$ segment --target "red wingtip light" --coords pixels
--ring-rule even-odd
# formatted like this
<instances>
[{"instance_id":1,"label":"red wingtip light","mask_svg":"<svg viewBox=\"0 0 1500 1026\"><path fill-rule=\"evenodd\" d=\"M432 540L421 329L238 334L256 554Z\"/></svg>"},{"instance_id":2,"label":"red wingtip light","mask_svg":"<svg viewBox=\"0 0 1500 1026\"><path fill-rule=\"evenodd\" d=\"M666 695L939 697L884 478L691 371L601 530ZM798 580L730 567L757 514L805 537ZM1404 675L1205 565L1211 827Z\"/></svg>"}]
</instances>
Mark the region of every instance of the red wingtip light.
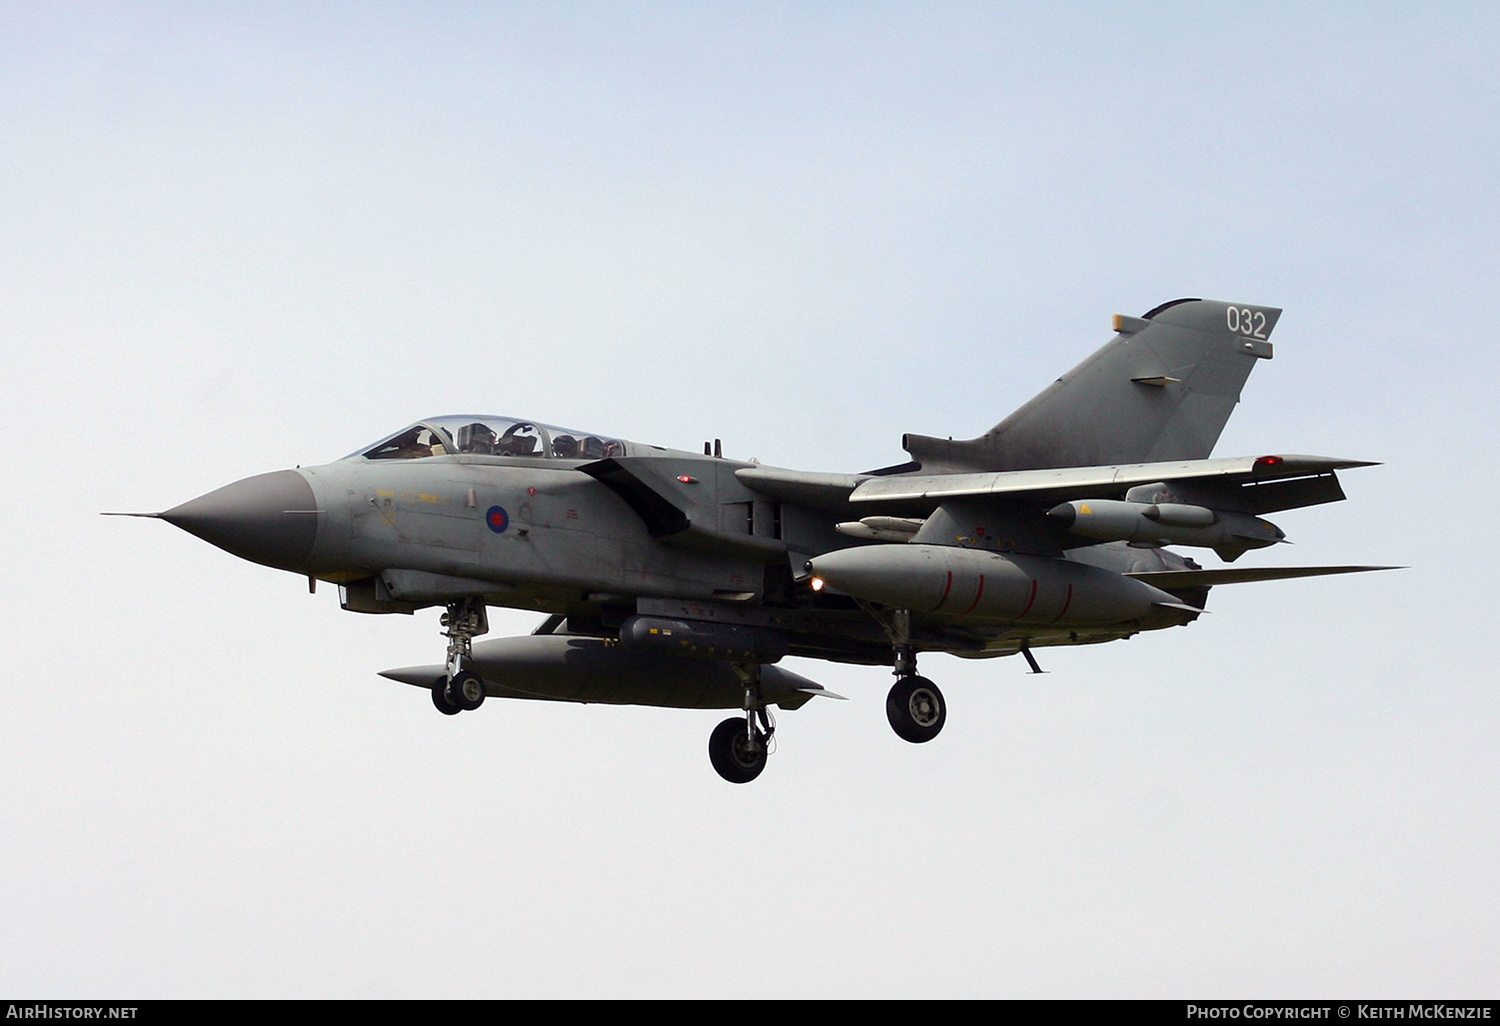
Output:
<instances>
[{"instance_id":1,"label":"red wingtip light","mask_svg":"<svg viewBox=\"0 0 1500 1026\"><path fill-rule=\"evenodd\" d=\"M1254 469L1273 468L1284 462L1282 457L1273 455L1271 456L1264 456L1256 459L1253 465Z\"/></svg>"}]
</instances>

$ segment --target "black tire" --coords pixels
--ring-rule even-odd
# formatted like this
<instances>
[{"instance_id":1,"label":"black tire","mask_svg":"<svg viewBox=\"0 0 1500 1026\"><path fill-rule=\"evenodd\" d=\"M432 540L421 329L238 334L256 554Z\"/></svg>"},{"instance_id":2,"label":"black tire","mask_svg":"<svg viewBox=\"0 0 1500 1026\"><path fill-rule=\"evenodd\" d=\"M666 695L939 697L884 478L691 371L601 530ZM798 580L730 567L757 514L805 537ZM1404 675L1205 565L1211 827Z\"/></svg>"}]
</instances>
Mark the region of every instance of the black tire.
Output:
<instances>
[{"instance_id":1,"label":"black tire","mask_svg":"<svg viewBox=\"0 0 1500 1026\"><path fill-rule=\"evenodd\" d=\"M478 674L468 670L461 670L457 675L447 680L445 688L445 698L452 705L463 711L471 711L479 708L486 698L484 681Z\"/></svg>"},{"instance_id":2,"label":"black tire","mask_svg":"<svg viewBox=\"0 0 1500 1026\"><path fill-rule=\"evenodd\" d=\"M941 732L946 720L946 703L940 690L928 679L918 676L907 676L899 679L888 694L886 708L888 719L897 736L911 743L924 743L933 739Z\"/></svg>"},{"instance_id":3,"label":"black tire","mask_svg":"<svg viewBox=\"0 0 1500 1026\"><path fill-rule=\"evenodd\" d=\"M446 695L447 680L445 676L436 679L430 690L433 703L439 712L449 716L455 715L462 711L460 708L450 703Z\"/></svg>"},{"instance_id":4,"label":"black tire","mask_svg":"<svg viewBox=\"0 0 1500 1026\"><path fill-rule=\"evenodd\" d=\"M760 739L753 752L748 750L748 739L745 716L724 719L712 732L709 742L709 756L714 769L726 780L733 783L747 783L758 777L766 765L768 755L764 739Z\"/></svg>"}]
</instances>

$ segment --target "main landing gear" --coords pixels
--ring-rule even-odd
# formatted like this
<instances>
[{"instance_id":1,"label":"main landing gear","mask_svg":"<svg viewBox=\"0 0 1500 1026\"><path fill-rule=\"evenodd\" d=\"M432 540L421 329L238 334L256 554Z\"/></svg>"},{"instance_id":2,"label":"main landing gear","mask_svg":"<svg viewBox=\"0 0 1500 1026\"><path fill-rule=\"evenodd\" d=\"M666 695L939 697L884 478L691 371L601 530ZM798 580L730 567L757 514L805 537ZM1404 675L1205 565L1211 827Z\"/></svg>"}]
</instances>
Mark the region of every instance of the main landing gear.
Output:
<instances>
[{"instance_id":1,"label":"main landing gear","mask_svg":"<svg viewBox=\"0 0 1500 1026\"><path fill-rule=\"evenodd\" d=\"M432 699L436 709L446 715L478 709L486 697L484 680L468 666L472 664L472 639L488 632L486 608L481 598L471 597L449 604L441 622L449 641L445 676L437 678L432 685Z\"/></svg>"},{"instance_id":2,"label":"main landing gear","mask_svg":"<svg viewBox=\"0 0 1500 1026\"><path fill-rule=\"evenodd\" d=\"M933 739L941 732L946 720L946 703L940 690L933 682L917 674L916 651L910 641L910 610L898 609L893 611L892 620L888 626L893 642L895 683L887 695L886 710L891 727L898 736L911 743L924 743Z\"/></svg>"},{"instance_id":3,"label":"main landing gear","mask_svg":"<svg viewBox=\"0 0 1500 1026\"><path fill-rule=\"evenodd\" d=\"M760 687L760 665L756 663L736 663L734 668L745 688L743 716L731 717L721 722L712 733L709 742L709 756L714 769L726 780L733 783L747 783L760 775L766 764L775 730L774 720L765 706Z\"/></svg>"}]
</instances>

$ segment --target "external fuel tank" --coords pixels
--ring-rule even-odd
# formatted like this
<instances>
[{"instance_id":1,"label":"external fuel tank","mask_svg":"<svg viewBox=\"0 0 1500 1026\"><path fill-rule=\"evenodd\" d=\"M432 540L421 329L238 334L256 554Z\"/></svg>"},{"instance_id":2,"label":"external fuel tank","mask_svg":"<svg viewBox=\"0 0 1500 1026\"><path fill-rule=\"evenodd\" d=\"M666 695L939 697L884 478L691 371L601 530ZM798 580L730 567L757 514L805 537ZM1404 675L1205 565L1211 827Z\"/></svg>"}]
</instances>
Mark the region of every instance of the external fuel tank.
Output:
<instances>
[{"instance_id":1,"label":"external fuel tank","mask_svg":"<svg viewBox=\"0 0 1500 1026\"><path fill-rule=\"evenodd\" d=\"M1170 594L1136 580L1100 568L1055 558L951 546L906 543L868 545L829 552L809 560L808 569L826 584L851 596L915 612L1021 623L1080 626L1123 623L1144 618L1157 606L1180 607L1182 602Z\"/></svg>"}]
</instances>

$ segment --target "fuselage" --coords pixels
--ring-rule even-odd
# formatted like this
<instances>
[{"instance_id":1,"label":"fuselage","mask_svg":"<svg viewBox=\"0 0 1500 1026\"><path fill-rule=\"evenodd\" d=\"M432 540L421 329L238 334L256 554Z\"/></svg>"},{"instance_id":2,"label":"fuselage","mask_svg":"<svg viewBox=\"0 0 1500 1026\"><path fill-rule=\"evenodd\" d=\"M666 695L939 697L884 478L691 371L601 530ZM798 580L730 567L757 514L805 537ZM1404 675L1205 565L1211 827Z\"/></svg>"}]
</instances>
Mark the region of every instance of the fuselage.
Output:
<instances>
[{"instance_id":1,"label":"fuselage","mask_svg":"<svg viewBox=\"0 0 1500 1026\"><path fill-rule=\"evenodd\" d=\"M854 662L887 661L889 641L861 601L909 607L920 617L920 646L972 655L1005 654L1020 645L1105 640L1189 621L1193 614L1158 604L1174 597L1121 575L1132 570L1180 569L1175 553L1093 545L1073 558L1003 551L996 548L875 543L840 533L835 525L853 515L836 500L801 502L748 487L737 471L760 469L755 464L593 435L507 418L458 416L426 420L336 462L248 478L163 514L165 518L245 558L339 585L346 610L395 614L478 595L488 604L563 614L581 629L608 634L634 613L683 615L778 632L786 651Z\"/></svg>"},{"instance_id":2,"label":"fuselage","mask_svg":"<svg viewBox=\"0 0 1500 1026\"><path fill-rule=\"evenodd\" d=\"M708 598L718 592L761 593L763 575L747 560L690 551L658 542L622 499L599 481L578 471L578 461L455 455L385 465L355 459L303 470L320 508L317 538L304 569L313 575L343 583L391 571L415 571L533 590L537 596L554 593L562 603L585 592ZM699 468L698 489L714 494L718 467Z\"/></svg>"}]
</instances>

